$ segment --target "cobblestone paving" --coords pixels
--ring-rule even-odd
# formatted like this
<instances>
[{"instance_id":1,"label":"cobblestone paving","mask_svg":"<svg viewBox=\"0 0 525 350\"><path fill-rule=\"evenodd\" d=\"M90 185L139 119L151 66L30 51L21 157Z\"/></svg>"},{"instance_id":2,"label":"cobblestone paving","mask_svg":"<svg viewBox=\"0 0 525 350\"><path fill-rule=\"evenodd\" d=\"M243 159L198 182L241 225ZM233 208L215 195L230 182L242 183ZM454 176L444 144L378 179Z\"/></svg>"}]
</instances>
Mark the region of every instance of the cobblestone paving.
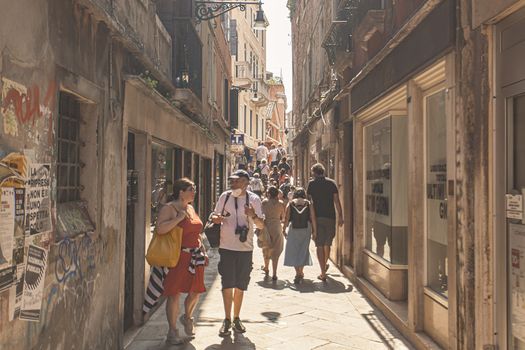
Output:
<instances>
[{"instance_id":1,"label":"cobblestone paving","mask_svg":"<svg viewBox=\"0 0 525 350\"><path fill-rule=\"evenodd\" d=\"M278 281L266 280L260 268L262 264L262 251L256 248L254 252L254 267L249 288L245 295L241 317L248 331L242 335L233 335L224 339L217 336L224 317L219 277L217 273L218 252L210 251L210 264L206 273L206 284L208 292L202 295L195 314L196 324L196 338L181 346L169 346L165 342L168 327L164 306L158 309L148 322L142 327L133 341L125 350L220 350L269 349L304 350L312 349L325 350L354 349L413 349L409 344L378 310L371 306L361 293L334 267L330 267L328 281L324 283L316 279L319 272L318 264L305 268L305 280L298 286L293 284L294 269L280 265L278 271ZM183 335L183 328L179 327Z\"/></svg>"}]
</instances>

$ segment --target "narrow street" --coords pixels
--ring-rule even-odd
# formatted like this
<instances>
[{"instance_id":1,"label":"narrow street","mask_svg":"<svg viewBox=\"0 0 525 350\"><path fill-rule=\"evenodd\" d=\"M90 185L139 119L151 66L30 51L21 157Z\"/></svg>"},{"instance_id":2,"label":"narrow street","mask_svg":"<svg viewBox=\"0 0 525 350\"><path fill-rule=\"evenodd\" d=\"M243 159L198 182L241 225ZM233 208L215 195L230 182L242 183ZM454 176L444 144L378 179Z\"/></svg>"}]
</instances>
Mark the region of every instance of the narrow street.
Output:
<instances>
[{"instance_id":1,"label":"narrow street","mask_svg":"<svg viewBox=\"0 0 525 350\"><path fill-rule=\"evenodd\" d=\"M196 325L196 338L183 346L167 346L165 340L168 327L164 304L159 308L138 332L134 340L127 346L126 350L182 349L186 350L243 349L278 349L297 350L317 349L321 350L352 349L412 349L408 343L378 310L374 308L352 284L333 266L328 270L329 278L326 284L316 279L318 272L317 260L312 267L305 269L305 281L298 286L293 284L294 273L292 268L283 267L281 262L278 271L279 281L264 280L264 274L260 268L262 264L262 252L257 247L254 252L254 269L249 288L245 296L241 317L248 330L244 335L219 338L218 332L224 316L220 288L220 277L217 273L218 253L214 251L210 252L210 265L206 273L206 285L209 291L203 295L195 313ZM311 244L311 254L315 252Z\"/></svg>"}]
</instances>

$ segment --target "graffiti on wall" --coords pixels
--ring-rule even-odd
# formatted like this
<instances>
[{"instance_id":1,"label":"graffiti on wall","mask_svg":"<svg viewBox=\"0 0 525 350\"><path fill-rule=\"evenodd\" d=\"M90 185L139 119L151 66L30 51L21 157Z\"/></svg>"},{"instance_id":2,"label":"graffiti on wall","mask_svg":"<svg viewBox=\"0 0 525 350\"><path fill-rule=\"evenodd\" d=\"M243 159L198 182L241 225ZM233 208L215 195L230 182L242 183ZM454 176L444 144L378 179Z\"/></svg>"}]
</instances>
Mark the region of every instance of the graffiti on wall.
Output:
<instances>
[{"instance_id":1,"label":"graffiti on wall","mask_svg":"<svg viewBox=\"0 0 525 350\"><path fill-rule=\"evenodd\" d=\"M55 108L56 100L56 91L57 87L55 81L50 81L44 91L38 85L34 85L28 88L23 85L2 77L2 102L0 110L4 120L4 133L15 137L19 136L18 125L27 125L32 128L38 119L48 119L48 141L52 142L53 118L53 112Z\"/></svg>"},{"instance_id":2,"label":"graffiti on wall","mask_svg":"<svg viewBox=\"0 0 525 350\"><path fill-rule=\"evenodd\" d=\"M95 261L96 251L93 241L89 233L82 236L76 239L64 238L58 245L58 255L55 267L55 274L56 280L60 283L65 283L70 279L76 277L82 280L87 276L89 272L95 269L96 265Z\"/></svg>"}]
</instances>

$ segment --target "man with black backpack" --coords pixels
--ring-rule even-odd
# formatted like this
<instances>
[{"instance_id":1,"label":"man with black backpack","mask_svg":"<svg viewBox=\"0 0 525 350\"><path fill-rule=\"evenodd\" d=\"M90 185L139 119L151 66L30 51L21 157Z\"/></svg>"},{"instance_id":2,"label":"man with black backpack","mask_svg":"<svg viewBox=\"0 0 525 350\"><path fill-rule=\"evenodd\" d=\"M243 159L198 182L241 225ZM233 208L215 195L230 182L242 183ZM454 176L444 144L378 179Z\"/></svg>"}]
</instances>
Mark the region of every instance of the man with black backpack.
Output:
<instances>
[{"instance_id":1,"label":"man with black backpack","mask_svg":"<svg viewBox=\"0 0 525 350\"><path fill-rule=\"evenodd\" d=\"M239 318L240 314L244 292L247 288L250 280L250 274L252 269L253 245L254 231L255 227L262 229L264 225L264 216L262 212L261 200L257 195L247 190L250 179L248 173L243 170L237 170L229 178L232 190L222 193L218 200L213 214L211 218L214 223L221 224L219 252L220 256L218 271L221 277L225 316L219 335L223 337L230 336L232 327L235 332L244 333L246 329ZM233 304L233 322L231 315Z\"/></svg>"}]
</instances>

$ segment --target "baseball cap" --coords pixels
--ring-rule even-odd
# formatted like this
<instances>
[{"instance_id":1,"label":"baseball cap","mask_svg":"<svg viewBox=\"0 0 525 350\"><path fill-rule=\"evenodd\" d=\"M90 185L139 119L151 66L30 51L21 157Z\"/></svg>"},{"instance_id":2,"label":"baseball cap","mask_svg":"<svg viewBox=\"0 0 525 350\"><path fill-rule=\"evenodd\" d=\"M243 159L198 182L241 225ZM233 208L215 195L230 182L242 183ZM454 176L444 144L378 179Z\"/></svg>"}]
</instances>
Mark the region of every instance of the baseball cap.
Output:
<instances>
[{"instance_id":1,"label":"baseball cap","mask_svg":"<svg viewBox=\"0 0 525 350\"><path fill-rule=\"evenodd\" d=\"M250 178L250 177L247 171L240 169L232 173L229 177L229 179L236 179L242 177L244 177L249 180Z\"/></svg>"}]
</instances>

